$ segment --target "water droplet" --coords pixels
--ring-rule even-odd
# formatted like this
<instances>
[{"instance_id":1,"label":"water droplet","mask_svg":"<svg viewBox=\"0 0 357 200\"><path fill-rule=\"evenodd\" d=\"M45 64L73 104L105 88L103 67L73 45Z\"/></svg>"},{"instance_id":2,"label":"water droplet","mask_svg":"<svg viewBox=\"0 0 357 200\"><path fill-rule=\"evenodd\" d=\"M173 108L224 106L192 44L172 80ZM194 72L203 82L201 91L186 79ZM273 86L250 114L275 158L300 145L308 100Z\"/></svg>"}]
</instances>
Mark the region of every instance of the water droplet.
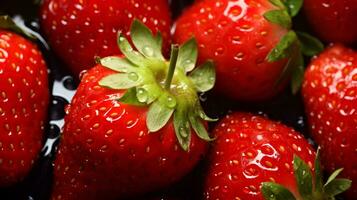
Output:
<instances>
[{"instance_id":1,"label":"water droplet","mask_svg":"<svg viewBox=\"0 0 357 200\"><path fill-rule=\"evenodd\" d=\"M80 72L79 75L79 80L83 80L82 79L87 72L87 70L84 70Z\"/></svg>"},{"instance_id":2,"label":"water droplet","mask_svg":"<svg viewBox=\"0 0 357 200\"><path fill-rule=\"evenodd\" d=\"M170 96L167 98L167 106L170 108L174 108L176 105L176 99L174 97Z\"/></svg>"},{"instance_id":3,"label":"water droplet","mask_svg":"<svg viewBox=\"0 0 357 200\"><path fill-rule=\"evenodd\" d=\"M146 55L151 57L152 55L153 57L154 52L152 48L149 46L145 46L143 49L143 53Z\"/></svg>"},{"instance_id":4,"label":"water droplet","mask_svg":"<svg viewBox=\"0 0 357 200\"><path fill-rule=\"evenodd\" d=\"M128 76L130 80L135 81L136 81L140 78L139 77L135 72L130 72Z\"/></svg>"},{"instance_id":5,"label":"water droplet","mask_svg":"<svg viewBox=\"0 0 357 200\"><path fill-rule=\"evenodd\" d=\"M143 88L139 88L137 91L137 97L139 101L140 102L144 103L145 102L148 100L148 95L147 90L146 90Z\"/></svg>"},{"instance_id":6,"label":"water droplet","mask_svg":"<svg viewBox=\"0 0 357 200\"><path fill-rule=\"evenodd\" d=\"M199 96L199 99L203 102L205 102L207 99L207 95L205 93L201 93Z\"/></svg>"},{"instance_id":7,"label":"water droplet","mask_svg":"<svg viewBox=\"0 0 357 200\"><path fill-rule=\"evenodd\" d=\"M188 137L188 133L186 132L186 128L184 127L180 127L179 130L180 135L185 138Z\"/></svg>"}]
</instances>

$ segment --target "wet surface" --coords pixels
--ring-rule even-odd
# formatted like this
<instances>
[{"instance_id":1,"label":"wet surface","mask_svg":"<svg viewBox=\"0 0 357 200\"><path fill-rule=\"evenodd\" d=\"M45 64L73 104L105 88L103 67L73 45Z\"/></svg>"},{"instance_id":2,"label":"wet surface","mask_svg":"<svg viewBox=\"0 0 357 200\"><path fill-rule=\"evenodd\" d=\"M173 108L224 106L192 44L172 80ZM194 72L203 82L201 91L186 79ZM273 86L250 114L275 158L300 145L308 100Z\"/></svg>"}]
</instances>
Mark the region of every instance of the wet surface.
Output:
<instances>
[{"instance_id":1,"label":"wet surface","mask_svg":"<svg viewBox=\"0 0 357 200\"><path fill-rule=\"evenodd\" d=\"M13 200L22 199L45 200L49 198L52 185L52 163L55 153L55 147L58 143L60 128L63 126L64 108L70 101L78 84L77 78L72 76L63 69L63 65L53 54L48 48L46 44L40 42L39 45L46 58L50 72L50 80L52 91L52 103L49 112L49 122L47 128L43 149L40 157L30 175L22 182L9 188L4 188L0 189L0 199L5 200L9 199ZM201 100L205 100L203 104L210 116L216 117L220 117L226 114L227 112L236 110L253 112L262 114L266 114L273 119L279 120L301 132L306 133L305 119L303 111L303 105L299 96L292 96L288 90L274 99L263 104L252 104L233 102L223 98L215 94L205 94L201 96ZM203 166L204 160L195 170L181 181L172 187L151 195L154 196L159 194L160 198L164 199L168 196L172 196L176 199L198 199L200 192L200 188L202 177L204 170ZM13 17L17 16L17 19L20 23L24 19L24 25L33 31L38 32L38 25L36 17L37 11L31 0L1 0L0 5L0 13L10 13ZM192 2L191 0L179 0L172 3L173 16L178 16L184 7ZM148 199L146 197L138 199Z\"/></svg>"}]
</instances>

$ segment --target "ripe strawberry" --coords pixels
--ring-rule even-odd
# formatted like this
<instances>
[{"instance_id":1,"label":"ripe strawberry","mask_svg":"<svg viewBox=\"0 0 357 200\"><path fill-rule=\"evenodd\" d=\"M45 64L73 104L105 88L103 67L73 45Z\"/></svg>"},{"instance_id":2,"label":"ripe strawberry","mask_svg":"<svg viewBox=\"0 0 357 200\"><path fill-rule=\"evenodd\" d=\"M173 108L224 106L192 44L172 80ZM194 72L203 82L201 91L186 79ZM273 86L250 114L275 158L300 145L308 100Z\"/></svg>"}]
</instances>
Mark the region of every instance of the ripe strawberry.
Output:
<instances>
[{"instance_id":1,"label":"ripe strawberry","mask_svg":"<svg viewBox=\"0 0 357 200\"><path fill-rule=\"evenodd\" d=\"M328 0L330 1L322 0L304 0L304 10L307 17L308 21L311 25L312 29L317 33L319 37L328 42L340 42L350 44L357 43L357 29L355 23L357 19L357 2L354 0Z\"/></svg>"},{"instance_id":2,"label":"ripe strawberry","mask_svg":"<svg viewBox=\"0 0 357 200\"><path fill-rule=\"evenodd\" d=\"M332 176L330 184L339 181L343 182L340 189L330 188L336 185L329 185L322 187L320 168L318 160L314 165L314 159L315 153L313 149L301 135L292 129L281 124L262 117L243 113L233 113L225 117L217 126L214 130L214 134L217 138L213 146L210 156L210 164L207 175L205 189L205 199L254 199L259 200L264 199L275 200L312 199L316 200L329 199L338 193L348 188L350 181L343 179L336 179L332 181ZM315 176L316 180L312 181L311 169L315 166Z\"/></svg>"},{"instance_id":3,"label":"ripe strawberry","mask_svg":"<svg viewBox=\"0 0 357 200\"><path fill-rule=\"evenodd\" d=\"M281 90L285 85L286 79L290 77L293 71L293 90L296 92L303 74L303 61L300 49L302 49L303 53L310 56L318 51L322 49L321 44L307 34L291 32L291 17L295 16L301 7L302 1L286 1L286 5L279 0L219 0L215 1L211 0L203 0L196 3L184 12L182 16L176 21L174 39L178 43L182 42L193 36L197 39L200 49L199 60L204 60L211 58L215 61L217 72L217 91L237 100L251 101L264 100L273 96ZM312 44L309 48L304 44L308 42Z\"/></svg>"},{"instance_id":4,"label":"ripe strawberry","mask_svg":"<svg viewBox=\"0 0 357 200\"><path fill-rule=\"evenodd\" d=\"M103 57L120 53L119 52L116 45L116 35L119 30L128 36L130 24L135 17L144 22L152 30L156 32L160 30L163 36L166 48L168 47L170 34L170 26L171 22L168 1L166 0L153 0L149 1L143 0L134 0L136 1L127 0L44 0L41 9L41 16L40 18L42 29L52 47L56 53L68 66L72 72L78 75L83 70L88 69L94 65L94 57L97 56Z\"/></svg>"},{"instance_id":5,"label":"ripe strawberry","mask_svg":"<svg viewBox=\"0 0 357 200\"><path fill-rule=\"evenodd\" d=\"M305 74L305 78L302 92L305 104L310 130L316 142L321 146L322 162L328 171L332 171L338 168L344 168L343 175L353 180L357 180L357 156L356 158L357 148L357 52L339 45L334 45L325 50L322 54L312 61ZM357 184L353 183L352 189L349 193L349 196L352 200L357 194Z\"/></svg>"},{"instance_id":6,"label":"ripe strawberry","mask_svg":"<svg viewBox=\"0 0 357 200\"><path fill-rule=\"evenodd\" d=\"M11 19L5 16L0 16L0 119L0 187L8 186L22 180L29 172L38 156L42 144L45 122L47 115L47 108L49 101L49 95L46 65L42 56L36 45L19 35L11 31L11 28L19 32L19 28L15 27Z\"/></svg>"},{"instance_id":7,"label":"ripe strawberry","mask_svg":"<svg viewBox=\"0 0 357 200\"><path fill-rule=\"evenodd\" d=\"M194 40L190 40L178 49L174 46L170 62L166 61L160 52L162 39L158 36L153 36L148 29L139 22L134 20L131 30L131 37L138 51L133 50L131 46L124 36L120 35L118 39L119 47L126 57L108 57L100 60L101 65L97 65L85 74L68 111L65 121L63 135L55 165L55 184L52 199L114 199L137 196L143 193L161 188L179 179L192 169L206 150L206 140L210 140L202 120L207 118L200 105L197 91L204 92L212 88L214 83L214 66L209 62L196 69L189 76L185 74L194 68L197 54L197 47ZM191 127L197 133L191 135ZM177 63L177 69L173 70Z\"/></svg>"}]
</instances>

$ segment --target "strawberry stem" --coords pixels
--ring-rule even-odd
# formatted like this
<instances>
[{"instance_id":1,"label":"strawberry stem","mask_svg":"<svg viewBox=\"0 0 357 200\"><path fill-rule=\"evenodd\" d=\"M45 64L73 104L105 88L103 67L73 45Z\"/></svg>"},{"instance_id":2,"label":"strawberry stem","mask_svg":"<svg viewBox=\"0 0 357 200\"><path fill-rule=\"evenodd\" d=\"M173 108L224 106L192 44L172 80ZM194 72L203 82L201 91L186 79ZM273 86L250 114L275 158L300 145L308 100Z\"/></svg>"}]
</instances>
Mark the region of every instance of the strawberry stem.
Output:
<instances>
[{"instance_id":1,"label":"strawberry stem","mask_svg":"<svg viewBox=\"0 0 357 200\"><path fill-rule=\"evenodd\" d=\"M178 57L179 48L178 45L175 44L173 45L172 46L170 59L170 63L168 72L165 83L165 89L169 90L173 77L175 70Z\"/></svg>"}]
</instances>

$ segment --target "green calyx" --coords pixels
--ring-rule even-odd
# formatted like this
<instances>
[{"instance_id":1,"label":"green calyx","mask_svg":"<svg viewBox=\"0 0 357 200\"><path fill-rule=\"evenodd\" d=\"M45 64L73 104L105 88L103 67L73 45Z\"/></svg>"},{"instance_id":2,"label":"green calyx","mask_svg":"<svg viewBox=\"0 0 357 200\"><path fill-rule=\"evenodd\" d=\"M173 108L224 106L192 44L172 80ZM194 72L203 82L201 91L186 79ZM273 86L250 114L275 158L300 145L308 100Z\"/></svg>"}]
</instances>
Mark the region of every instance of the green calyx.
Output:
<instances>
[{"instance_id":1,"label":"green calyx","mask_svg":"<svg viewBox=\"0 0 357 200\"><path fill-rule=\"evenodd\" d=\"M296 16L299 12L303 4L303 0L269 0L277 9L268 11L264 15L265 19L272 23L277 24L282 27L288 30L288 32L282 38L276 46L271 51L266 58L268 62L273 62L278 61L284 59L288 59L287 63L284 67L283 71L280 76L276 82L276 85L289 78L291 78L291 89L293 94L296 94L299 90L303 79L304 71L304 56L313 56L323 51L324 47L322 43L316 38L306 33L300 32L296 32L291 30L292 26L292 18Z\"/></svg>"},{"instance_id":2,"label":"green calyx","mask_svg":"<svg viewBox=\"0 0 357 200\"><path fill-rule=\"evenodd\" d=\"M32 34L28 32L16 24L10 16L6 15L0 15L0 29L10 30L11 31L24 36L32 40L36 40L38 38Z\"/></svg>"},{"instance_id":3,"label":"green calyx","mask_svg":"<svg viewBox=\"0 0 357 200\"><path fill-rule=\"evenodd\" d=\"M207 132L203 122L212 120L203 112L197 93L200 92L205 92L213 88L215 81L215 70L212 62L208 61L199 67L195 68L198 52L196 40L191 39L181 46L173 45L171 53L170 61L165 60L161 52L162 44L162 38L159 32L155 37L150 30L138 20L134 20L131 27L131 37L135 50L127 39L120 33L118 35L118 45L124 57L107 57L99 60L100 64L107 68L114 70L118 73L107 76L100 80L99 84L104 87L119 90L126 90L126 93L118 100L123 103L138 106L149 106L146 121L149 132L156 132L163 128L172 118L176 135L180 145L185 151L189 151L192 128L199 137L207 142L212 140Z\"/></svg>"},{"instance_id":4,"label":"green calyx","mask_svg":"<svg viewBox=\"0 0 357 200\"><path fill-rule=\"evenodd\" d=\"M294 170L295 178L298 188L299 196L297 197L290 191L282 185L276 183L270 182L266 182L262 184L261 192L266 200L334 200L336 195L343 193L351 187L351 181L347 179L335 178L340 174L343 169L339 169L332 173L328 179L325 184L323 184L322 173L321 169L320 160L319 150L318 150L315 161L315 173L313 177L312 172L310 167L299 157L294 155Z\"/></svg>"}]
</instances>

